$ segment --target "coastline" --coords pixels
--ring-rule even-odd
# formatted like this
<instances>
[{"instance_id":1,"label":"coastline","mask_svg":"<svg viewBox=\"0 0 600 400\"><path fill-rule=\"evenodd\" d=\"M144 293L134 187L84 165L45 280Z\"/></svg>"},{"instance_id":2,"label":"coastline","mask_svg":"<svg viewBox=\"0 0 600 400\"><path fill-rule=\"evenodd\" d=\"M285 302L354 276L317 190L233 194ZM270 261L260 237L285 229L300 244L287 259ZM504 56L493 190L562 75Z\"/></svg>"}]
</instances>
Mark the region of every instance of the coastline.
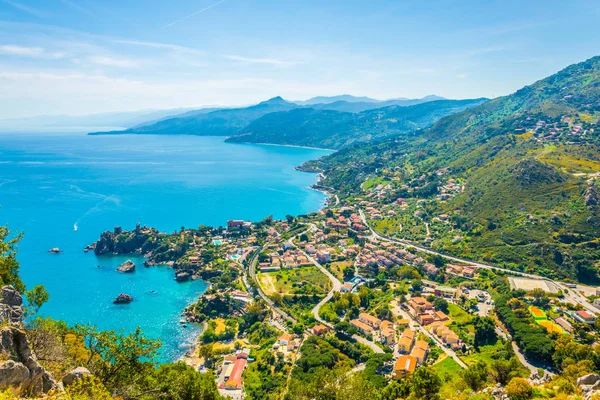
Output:
<instances>
[{"instance_id":1,"label":"coastline","mask_svg":"<svg viewBox=\"0 0 600 400\"><path fill-rule=\"evenodd\" d=\"M207 327L207 322L205 321L200 324L200 327L194 340L194 345L180 357L175 361L181 361L197 370L203 365L203 360L199 356L199 349L201 346L199 342L200 337Z\"/></svg>"},{"instance_id":2,"label":"coastline","mask_svg":"<svg viewBox=\"0 0 600 400\"><path fill-rule=\"evenodd\" d=\"M270 143L248 142L235 142L235 144L243 144L271 146L288 147L294 148L298 148L314 150L318 150L335 152L339 150L339 149L322 148L318 147L314 147L297 145L283 144ZM227 143L233 143L231 142L224 142Z\"/></svg>"}]
</instances>

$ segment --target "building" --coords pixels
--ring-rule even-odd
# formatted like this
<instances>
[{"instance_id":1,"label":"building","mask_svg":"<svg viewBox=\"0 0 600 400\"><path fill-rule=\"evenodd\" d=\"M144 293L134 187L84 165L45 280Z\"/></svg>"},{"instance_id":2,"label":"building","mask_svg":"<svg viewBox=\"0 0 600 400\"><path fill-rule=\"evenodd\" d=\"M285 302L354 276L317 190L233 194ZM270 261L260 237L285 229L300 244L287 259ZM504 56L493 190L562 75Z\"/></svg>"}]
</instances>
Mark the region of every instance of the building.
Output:
<instances>
[{"instance_id":1,"label":"building","mask_svg":"<svg viewBox=\"0 0 600 400\"><path fill-rule=\"evenodd\" d=\"M414 297L410 299L408 303L409 307L413 310L415 314L419 314L424 313L424 312L433 308L433 305L424 298L422 297Z\"/></svg>"},{"instance_id":2,"label":"building","mask_svg":"<svg viewBox=\"0 0 600 400\"><path fill-rule=\"evenodd\" d=\"M394 370L393 374L395 379L400 379L408 375L413 373L415 369L417 364L417 360L414 356L406 355L401 355L395 363Z\"/></svg>"},{"instance_id":3,"label":"building","mask_svg":"<svg viewBox=\"0 0 600 400\"><path fill-rule=\"evenodd\" d=\"M242 352L237 354L237 358L234 364L228 379L225 384L225 389L230 390L237 390L242 389L242 374L246 366L248 355Z\"/></svg>"},{"instance_id":4,"label":"building","mask_svg":"<svg viewBox=\"0 0 600 400\"><path fill-rule=\"evenodd\" d=\"M284 347L289 351L293 351L294 349L294 336L291 334L284 334L279 337L277 342L280 346Z\"/></svg>"},{"instance_id":5,"label":"building","mask_svg":"<svg viewBox=\"0 0 600 400\"><path fill-rule=\"evenodd\" d=\"M369 325L374 328L377 329L379 328L381 324L381 320L378 318L367 313L360 313L359 316L359 320L364 323Z\"/></svg>"},{"instance_id":6,"label":"building","mask_svg":"<svg viewBox=\"0 0 600 400\"><path fill-rule=\"evenodd\" d=\"M554 322L567 332L572 333L573 331L573 327L567 320L562 317L559 317L555 319Z\"/></svg>"},{"instance_id":7,"label":"building","mask_svg":"<svg viewBox=\"0 0 600 400\"><path fill-rule=\"evenodd\" d=\"M458 291L456 288L445 286L438 286L434 289L434 293L436 297L455 298L457 298Z\"/></svg>"},{"instance_id":8,"label":"building","mask_svg":"<svg viewBox=\"0 0 600 400\"><path fill-rule=\"evenodd\" d=\"M348 282L347 282L343 284L341 288L341 292L343 293L347 292L351 292L353 288L353 287L352 283Z\"/></svg>"},{"instance_id":9,"label":"building","mask_svg":"<svg viewBox=\"0 0 600 400\"><path fill-rule=\"evenodd\" d=\"M369 325L357 319L355 319L350 321L351 324L360 332L365 335L373 335L374 331L372 327Z\"/></svg>"},{"instance_id":10,"label":"building","mask_svg":"<svg viewBox=\"0 0 600 400\"><path fill-rule=\"evenodd\" d=\"M328 328L326 326L322 325L315 325L312 329L313 334L319 336L323 335L328 332Z\"/></svg>"},{"instance_id":11,"label":"building","mask_svg":"<svg viewBox=\"0 0 600 400\"><path fill-rule=\"evenodd\" d=\"M407 329L403 331L403 332L398 343L398 351L401 353L407 354L411 351L416 333L416 332L410 329Z\"/></svg>"},{"instance_id":12,"label":"building","mask_svg":"<svg viewBox=\"0 0 600 400\"><path fill-rule=\"evenodd\" d=\"M431 314L427 313L422 313L418 315L418 317L419 323L424 326L431 324L436 321L435 320L435 319Z\"/></svg>"},{"instance_id":13,"label":"building","mask_svg":"<svg viewBox=\"0 0 600 400\"><path fill-rule=\"evenodd\" d=\"M583 323L592 324L596 321L597 317L586 311L580 310L581 311L576 311L573 315L574 318L578 321Z\"/></svg>"},{"instance_id":14,"label":"building","mask_svg":"<svg viewBox=\"0 0 600 400\"><path fill-rule=\"evenodd\" d=\"M317 260L321 263L326 263L331 261L331 256L330 252L325 250L322 250L317 252Z\"/></svg>"},{"instance_id":15,"label":"building","mask_svg":"<svg viewBox=\"0 0 600 400\"><path fill-rule=\"evenodd\" d=\"M387 321L382 321L380 325L380 339L381 343L390 346L394 346L396 342L396 333L393 322Z\"/></svg>"},{"instance_id":16,"label":"building","mask_svg":"<svg viewBox=\"0 0 600 400\"><path fill-rule=\"evenodd\" d=\"M415 343L413 348L411 352L411 356L415 357L417 361L417 363L422 365L424 364L428 354L429 350L429 346L427 342L420 340Z\"/></svg>"}]
</instances>

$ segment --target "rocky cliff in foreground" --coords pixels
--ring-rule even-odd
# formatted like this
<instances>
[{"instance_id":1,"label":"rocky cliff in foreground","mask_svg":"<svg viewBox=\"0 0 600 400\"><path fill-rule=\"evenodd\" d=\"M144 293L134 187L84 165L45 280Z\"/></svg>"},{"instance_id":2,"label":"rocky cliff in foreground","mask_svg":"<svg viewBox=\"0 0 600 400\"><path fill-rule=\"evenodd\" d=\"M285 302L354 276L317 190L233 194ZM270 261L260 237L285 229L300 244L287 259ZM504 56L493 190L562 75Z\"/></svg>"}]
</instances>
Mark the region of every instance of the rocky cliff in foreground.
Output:
<instances>
[{"instance_id":1,"label":"rocky cliff in foreground","mask_svg":"<svg viewBox=\"0 0 600 400\"><path fill-rule=\"evenodd\" d=\"M0 310L0 352L2 356L0 360L0 388L19 387L21 392L33 396L38 396L60 387L50 373L40 365L23 328L23 302L20 293L12 286L5 286L1 289Z\"/></svg>"}]
</instances>

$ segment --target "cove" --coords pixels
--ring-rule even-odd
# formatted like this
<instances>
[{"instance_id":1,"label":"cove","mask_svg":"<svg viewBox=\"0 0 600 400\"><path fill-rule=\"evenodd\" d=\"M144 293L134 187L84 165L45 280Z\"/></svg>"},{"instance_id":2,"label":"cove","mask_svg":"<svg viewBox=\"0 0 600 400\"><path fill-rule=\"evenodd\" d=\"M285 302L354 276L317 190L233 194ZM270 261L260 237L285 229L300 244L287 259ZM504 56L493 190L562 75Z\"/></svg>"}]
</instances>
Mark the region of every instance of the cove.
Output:
<instances>
[{"instance_id":1,"label":"cove","mask_svg":"<svg viewBox=\"0 0 600 400\"><path fill-rule=\"evenodd\" d=\"M178 323L181 310L207 289L202 281L178 283L173 280L173 271L166 267L144 268L142 257L100 256L83 252L83 248L97 239L101 232L120 226L130 230L137 222L169 232L202 224L224 227L228 219L259 220L270 214L277 218L319 210L327 196L309 188L317 179L317 175L295 171L294 167L309 159L315 159L331 152L323 150L275 146L226 144L221 137L137 135L100 136L48 134L2 134L0 142L0 223L25 234L18 251L22 278L29 288L43 282L50 294L50 301L42 307L41 314L72 323L91 323L99 328L132 331L139 325L147 336L161 339L163 346L159 355L160 361L171 361L181 356L197 334L197 327L182 328ZM134 274L121 274L115 271L118 265L129 258L138 265ZM115 306L111 303L119 293L128 293L134 297L132 304ZM60 254L47 253L53 246L62 249Z\"/></svg>"}]
</instances>

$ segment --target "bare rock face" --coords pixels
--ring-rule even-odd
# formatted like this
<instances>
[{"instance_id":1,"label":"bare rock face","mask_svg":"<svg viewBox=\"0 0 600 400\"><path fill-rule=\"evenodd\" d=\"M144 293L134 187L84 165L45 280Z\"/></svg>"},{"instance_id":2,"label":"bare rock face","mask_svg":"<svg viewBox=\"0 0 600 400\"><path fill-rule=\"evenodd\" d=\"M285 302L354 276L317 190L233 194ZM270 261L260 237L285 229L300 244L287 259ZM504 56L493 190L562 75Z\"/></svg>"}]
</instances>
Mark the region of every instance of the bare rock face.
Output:
<instances>
[{"instance_id":1,"label":"bare rock face","mask_svg":"<svg viewBox=\"0 0 600 400\"><path fill-rule=\"evenodd\" d=\"M586 385L593 385L600 381L600 375L591 373L593 374L588 374L578 378L576 383L578 387L580 387Z\"/></svg>"},{"instance_id":2,"label":"bare rock face","mask_svg":"<svg viewBox=\"0 0 600 400\"><path fill-rule=\"evenodd\" d=\"M85 376L91 375L90 371L86 368L82 367L77 367L66 375L63 379L62 381L65 387L70 385L77 380L81 379Z\"/></svg>"},{"instance_id":3,"label":"bare rock face","mask_svg":"<svg viewBox=\"0 0 600 400\"><path fill-rule=\"evenodd\" d=\"M29 341L22 327L22 297L13 286L5 286L1 288L2 299L0 303L0 325L4 325L0 331L0 353L4 354L6 359L0 362L0 388L15 386L21 387L25 393L34 397L58 387L57 383L52 377L39 363L36 356L31 349Z\"/></svg>"},{"instance_id":4,"label":"bare rock face","mask_svg":"<svg viewBox=\"0 0 600 400\"><path fill-rule=\"evenodd\" d=\"M117 269L118 272L125 273L130 273L135 272L135 265L131 260L127 260L127 261L121 264Z\"/></svg>"}]
</instances>

